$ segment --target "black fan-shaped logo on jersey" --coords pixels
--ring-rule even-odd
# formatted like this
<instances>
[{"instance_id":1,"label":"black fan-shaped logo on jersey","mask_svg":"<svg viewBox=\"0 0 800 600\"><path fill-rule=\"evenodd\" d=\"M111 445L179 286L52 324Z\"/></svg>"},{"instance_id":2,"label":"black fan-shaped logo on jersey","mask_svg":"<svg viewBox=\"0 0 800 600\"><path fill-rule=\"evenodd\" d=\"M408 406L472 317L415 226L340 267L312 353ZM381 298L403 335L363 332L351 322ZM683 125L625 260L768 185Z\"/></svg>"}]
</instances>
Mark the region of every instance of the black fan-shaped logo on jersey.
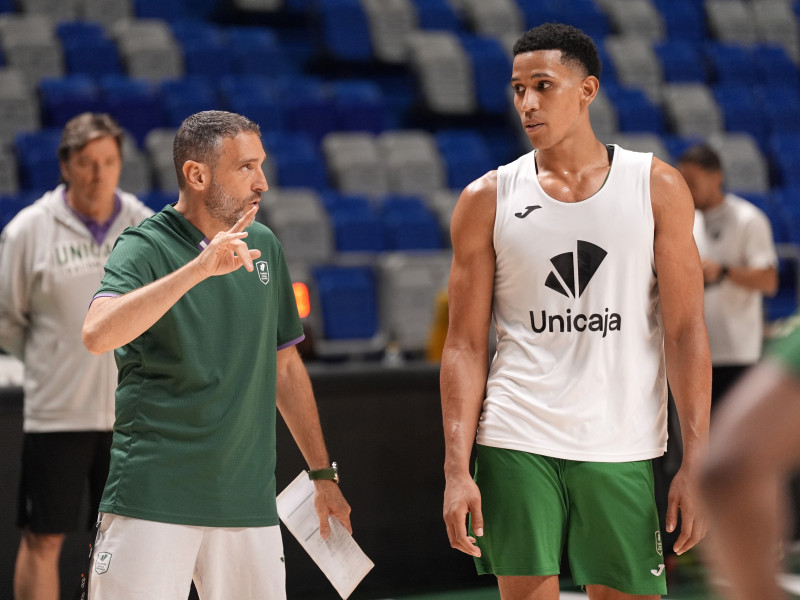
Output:
<instances>
[{"instance_id":1,"label":"black fan-shaped logo on jersey","mask_svg":"<svg viewBox=\"0 0 800 600\"><path fill-rule=\"evenodd\" d=\"M580 297L607 254L605 250L596 245L586 241L578 240L577 245L577 279L575 266L574 253L570 252L558 255L550 259L562 281L551 271L545 282L545 286L567 297Z\"/></svg>"}]
</instances>

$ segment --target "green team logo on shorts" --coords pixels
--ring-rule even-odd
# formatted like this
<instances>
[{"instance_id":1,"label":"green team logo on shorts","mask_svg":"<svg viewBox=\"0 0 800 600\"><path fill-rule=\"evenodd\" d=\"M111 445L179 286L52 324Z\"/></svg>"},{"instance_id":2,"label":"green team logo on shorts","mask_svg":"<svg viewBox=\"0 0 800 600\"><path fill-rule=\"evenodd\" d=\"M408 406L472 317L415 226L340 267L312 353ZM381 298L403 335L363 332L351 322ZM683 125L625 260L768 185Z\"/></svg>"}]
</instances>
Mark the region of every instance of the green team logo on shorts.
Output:
<instances>
[{"instance_id":1,"label":"green team logo on shorts","mask_svg":"<svg viewBox=\"0 0 800 600\"><path fill-rule=\"evenodd\" d=\"M661 556L663 556L663 551L661 535L660 531L655 531L655 537L656 549L657 553Z\"/></svg>"},{"instance_id":2,"label":"green team logo on shorts","mask_svg":"<svg viewBox=\"0 0 800 600\"><path fill-rule=\"evenodd\" d=\"M98 554L95 564L95 570L97 574L102 574L108 571L112 554L103 552Z\"/></svg>"},{"instance_id":3,"label":"green team logo on shorts","mask_svg":"<svg viewBox=\"0 0 800 600\"><path fill-rule=\"evenodd\" d=\"M268 263L265 261L259 261L255 263L255 265L257 274L260 280L264 285L268 284L270 280Z\"/></svg>"}]
</instances>

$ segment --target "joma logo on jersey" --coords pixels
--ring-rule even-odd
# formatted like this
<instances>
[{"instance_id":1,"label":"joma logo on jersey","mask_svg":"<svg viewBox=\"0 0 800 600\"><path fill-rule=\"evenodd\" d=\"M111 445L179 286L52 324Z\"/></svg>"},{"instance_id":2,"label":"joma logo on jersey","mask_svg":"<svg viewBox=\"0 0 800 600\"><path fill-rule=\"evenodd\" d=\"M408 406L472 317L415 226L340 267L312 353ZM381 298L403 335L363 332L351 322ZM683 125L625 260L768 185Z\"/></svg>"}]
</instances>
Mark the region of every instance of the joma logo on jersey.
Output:
<instances>
[{"instance_id":1,"label":"joma logo on jersey","mask_svg":"<svg viewBox=\"0 0 800 600\"><path fill-rule=\"evenodd\" d=\"M577 262L575 253L569 252L560 254L550 259L555 271L550 272L545 281L546 287L567 297L577 298L581 297L608 253L598 246L587 241L577 240ZM546 310L541 311L539 324L533 310L529 312L531 327L534 332L541 333L546 330L550 332L601 332L603 338L611 331L619 331L621 327L621 316L605 307L604 314L594 313L588 315L580 313L573 315L571 309L567 309L565 315L547 315Z\"/></svg>"},{"instance_id":2,"label":"joma logo on jersey","mask_svg":"<svg viewBox=\"0 0 800 600\"><path fill-rule=\"evenodd\" d=\"M265 261L257 261L255 264L255 269L260 281L265 285L269 284L270 279L268 263Z\"/></svg>"}]
</instances>

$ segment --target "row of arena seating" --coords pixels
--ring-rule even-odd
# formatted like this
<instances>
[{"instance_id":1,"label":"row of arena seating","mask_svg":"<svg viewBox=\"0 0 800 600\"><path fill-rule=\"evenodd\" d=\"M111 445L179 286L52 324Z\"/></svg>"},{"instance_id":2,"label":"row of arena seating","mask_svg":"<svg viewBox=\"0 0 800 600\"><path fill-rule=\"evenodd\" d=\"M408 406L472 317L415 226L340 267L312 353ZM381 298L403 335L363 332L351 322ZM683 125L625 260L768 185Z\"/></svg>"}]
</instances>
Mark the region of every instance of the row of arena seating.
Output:
<instances>
[{"instance_id":1,"label":"row of arena seating","mask_svg":"<svg viewBox=\"0 0 800 600\"><path fill-rule=\"evenodd\" d=\"M420 354L431 320L434 295L443 287L450 258L448 223L460 189L476 177L528 150L510 101L511 44L528 27L554 19L579 26L596 39L604 64L600 94L590 108L599 138L673 162L691 142L707 139L720 151L728 185L767 211L781 249L781 293L767 304L767 317L775 320L796 310L800 255L800 73L797 67L800 0L457 0L0 0L0 228L18 211L59 180L55 150L63 123L82 110L109 111L127 130L121 187L136 193L156 211L177 196L171 149L174 131L185 116L202 109L221 108L246 114L261 125L268 157L265 169L271 185L257 217L275 230L285 247L294 278L309 288L313 310L306 320L320 356L377 352L394 339L404 352Z\"/></svg>"}]
</instances>

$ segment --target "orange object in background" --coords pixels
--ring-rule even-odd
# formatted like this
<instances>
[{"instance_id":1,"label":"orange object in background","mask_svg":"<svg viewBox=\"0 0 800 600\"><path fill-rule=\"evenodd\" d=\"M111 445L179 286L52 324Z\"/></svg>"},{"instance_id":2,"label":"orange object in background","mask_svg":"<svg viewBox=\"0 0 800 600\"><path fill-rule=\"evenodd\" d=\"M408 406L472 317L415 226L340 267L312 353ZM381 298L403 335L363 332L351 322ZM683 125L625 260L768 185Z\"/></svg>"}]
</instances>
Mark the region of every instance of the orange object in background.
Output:
<instances>
[{"instance_id":1,"label":"orange object in background","mask_svg":"<svg viewBox=\"0 0 800 600\"><path fill-rule=\"evenodd\" d=\"M310 313L311 309L309 293L306 285L301 282L293 282L292 286L293 288L299 316L302 319L306 318Z\"/></svg>"}]
</instances>

